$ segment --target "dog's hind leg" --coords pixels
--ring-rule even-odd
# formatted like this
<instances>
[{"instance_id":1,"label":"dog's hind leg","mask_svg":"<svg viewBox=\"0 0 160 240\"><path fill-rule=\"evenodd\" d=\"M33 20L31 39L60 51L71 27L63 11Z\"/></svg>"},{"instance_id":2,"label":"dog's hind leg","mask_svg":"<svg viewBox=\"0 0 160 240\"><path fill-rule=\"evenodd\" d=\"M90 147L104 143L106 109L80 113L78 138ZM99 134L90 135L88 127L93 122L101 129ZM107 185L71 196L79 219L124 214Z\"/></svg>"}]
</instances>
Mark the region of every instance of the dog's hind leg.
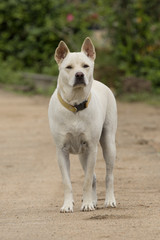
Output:
<instances>
[{"instance_id":1,"label":"dog's hind leg","mask_svg":"<svg viewBox=\"0 0 160 240\"><path fill-rule=\"evenodd\" d=\"M96 159L96 155L94 152L93 157L88 155L87 151L86 153L79 154L79 158L83 169L85 174L84 192L83 197L83 202L81 210L85 211L89 210L94 210L96 208L97 202L96 185L96 174L94 172L94 168ZM86 192L90 189L87 190L88 186L87 182L89 182L90 180L91 177L91 184L92 189L91 198L92 204L87 206L87 203L84 202L88 201L85 197L89 194Z\"/></svg>"},{"instance_id":2,"label":"dog's hind leg","mask_svg":"<svg viewBox=\"0 0 160 240\"><path fill-rule=\"evenodd\" d=\"M102 134L101 136L100 143L102 147L103 154L106 164L106 189L105 206L108 207L116 207L116 203L114 195L114 181L113 172L114 164L116 156L115 136L115 132L113 128L110 128L108 125L108 128L103 128Z\"/></svg>"},{"instance_id":3,"label":"dog's hind leg","mask_svg":"<svg viewBox=\"0 0 160 240\"><path fill-rule=\"evenodd\" d=\"M74 200L73 202L72 187L70 177L70 164L69 155L68 153L63 151L59 149L57 152L58 157L58 161L59 165L62 175L64 187L64 203L60 211L61 212L73 212L73 206Z\"/></svg>"}]
</instances>

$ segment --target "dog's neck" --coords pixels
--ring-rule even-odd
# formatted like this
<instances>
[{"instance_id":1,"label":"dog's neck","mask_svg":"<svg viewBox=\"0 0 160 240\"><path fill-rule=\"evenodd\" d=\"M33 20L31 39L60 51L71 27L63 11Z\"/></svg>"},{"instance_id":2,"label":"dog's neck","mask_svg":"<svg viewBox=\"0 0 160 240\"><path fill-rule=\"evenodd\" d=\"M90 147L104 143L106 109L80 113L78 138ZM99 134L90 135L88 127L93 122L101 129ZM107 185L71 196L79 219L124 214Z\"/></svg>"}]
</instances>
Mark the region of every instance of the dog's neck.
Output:
<instances>
[{"instance_id":1,"label":"dog's neck","mask_svg":"<svg viewBox=\"0 0 160 240\"><path fill-rule=\"evenodd\" d=\"M88 85L84 87L71 88L69 87L65 88L61 86L57 86L59 94L60 94L64 101L65 101L69 104L74 106L75 104L79 104L83 102L88 99L90 92L91 88L92 87Z\"/></svg>"}]
</instances>

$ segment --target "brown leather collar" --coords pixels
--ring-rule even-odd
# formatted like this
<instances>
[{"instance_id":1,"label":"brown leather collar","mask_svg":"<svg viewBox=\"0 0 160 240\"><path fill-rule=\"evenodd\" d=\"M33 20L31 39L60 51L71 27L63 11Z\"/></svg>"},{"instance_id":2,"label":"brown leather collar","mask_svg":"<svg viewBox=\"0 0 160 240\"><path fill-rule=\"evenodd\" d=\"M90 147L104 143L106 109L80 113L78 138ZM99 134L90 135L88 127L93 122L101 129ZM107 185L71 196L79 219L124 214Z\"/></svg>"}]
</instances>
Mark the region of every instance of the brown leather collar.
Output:
<instances>
[{"instance_id":1,"label":"brown leather collar","mask_svg":"<svg viewBox=\"0 0 160 240\"><path fill-rule=\"evenodd\" d=\"M63 100L59 92L57 92L57 95L60 102L65 108L73 112L74 113L78 113L76 112L81 111L88 107L91 97L91 93L88 98L88 99L77 105L76 103L74 106L69 104Z\"/></svg>"}]
</instances>

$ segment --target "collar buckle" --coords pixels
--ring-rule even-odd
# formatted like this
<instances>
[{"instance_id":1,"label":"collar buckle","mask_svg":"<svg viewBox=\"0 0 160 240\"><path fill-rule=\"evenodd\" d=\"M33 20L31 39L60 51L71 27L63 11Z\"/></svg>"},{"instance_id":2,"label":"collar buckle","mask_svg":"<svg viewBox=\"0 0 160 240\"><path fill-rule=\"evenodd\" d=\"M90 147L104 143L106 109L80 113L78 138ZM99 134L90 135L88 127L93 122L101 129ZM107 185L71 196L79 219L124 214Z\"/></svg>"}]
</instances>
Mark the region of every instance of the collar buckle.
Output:
<instances>
[{"instance_id":1,"label":"collar buckle","mask_svg":"<svg viewBox=\"0 0 160 240\"><path fill-rule=\"evenodd\" d=\"M76 112L83 110L86 108L87 108L87 104L85 104L89 101L87 100L85 100L85 101L77 105L77 104L73 106L75 107L77 111Z\"/></svg>"}]
</instances>

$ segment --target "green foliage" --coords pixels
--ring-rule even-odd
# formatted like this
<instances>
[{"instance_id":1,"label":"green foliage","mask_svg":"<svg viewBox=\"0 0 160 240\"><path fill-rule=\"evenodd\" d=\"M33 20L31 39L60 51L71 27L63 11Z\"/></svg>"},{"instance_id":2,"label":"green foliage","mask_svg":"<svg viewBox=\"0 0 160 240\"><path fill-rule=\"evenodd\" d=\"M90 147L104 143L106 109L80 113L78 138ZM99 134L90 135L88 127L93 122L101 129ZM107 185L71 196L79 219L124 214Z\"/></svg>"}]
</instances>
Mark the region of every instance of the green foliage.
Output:
<instances>
[{"instance_id":1,"label":"green foliage","mask_svg":"<svg viewBox=\"0 0 160 240\"><path fill-rule=\"evenodd\" d=\"M118 68L115 60L110 52L110 51L105 48L97 48L96 58L95 71L94 78L97 79L102 82L109 87L119 89L120 87L120 79L123 75L125 73Z\"/></svg>"},{"instance_id":2,"label":"green foliage","mask_svg":"<svg viewBox=\"0 0 160 240\"><path fill-rule=\"evenodd\" d=\"M143 77L151 81L155 88L160 87L160 14L160 7L159 0L154 0L150 1L146 0L118 0L109 2L110 8L107 15L108 17L108 22L107 20L109 35L112 41L112 52L113 56L117 62L118 67L124 72L126 76L132 75L139 77Z\"/></svg>"},{"instance_id":3,"label":"green foliage","mask_svg":"<svg viewBox=\"0 0 160 240\"><path fill-rule=\"evenodd\" d=\"M145 78L151 81L154 88L160 88L160 7L159 0L113 0L90 0L84 1L56 0L0 0L0 61L5 63L1 65L1 71L0 82L6 82L11 79L12 84L16 78L13 71L28 71L53 75L58 75L58 69L53 57L54 52L60 40L64 40L73 51L79 49L84 38L90 35L93 29L105 30L107 34L106 45L104 44L103 48L98 44L96 64L96 78L111 86L120 87L120 80L122 75L129 76L135 76L139 78Z\"/></svg>"},{"instance_id":4,"label":"green foliage","mask_svg":"<svg viewBox=\"0 0 160 240\"><path fill-rule=\"evenodd\" d=\"M6 61L11 68L17 70L26 68L30 71L41 72L51 74L55 73L57 68L53 59L54 51L60 40L64 40L68 45L72 46L72 50L75 50L80 44L83 38L87 36L89 32L89 28L94 21L88 17L93 14L89 7L92 1L85 2L82 4L76 4L71 2L67 4L65 0L34 0L34 2L31 0L2 0L0 3L0 30L1 34L0 43L0 60Z\"/></svg>"},{"instance_id":5,"label":"green foliage","mask_svg":"<svg viewBox=\"0 0 160 240\"><path fill-rule=\"evenodd\" d=\"M0 83L5 84L14 84L12 85L20 84L21 82L21 77L20 73L14 71L10 68L9 68L7 63L3 62L5 63L2 62L0 65Z\"/></svg>"}]
</instances>

